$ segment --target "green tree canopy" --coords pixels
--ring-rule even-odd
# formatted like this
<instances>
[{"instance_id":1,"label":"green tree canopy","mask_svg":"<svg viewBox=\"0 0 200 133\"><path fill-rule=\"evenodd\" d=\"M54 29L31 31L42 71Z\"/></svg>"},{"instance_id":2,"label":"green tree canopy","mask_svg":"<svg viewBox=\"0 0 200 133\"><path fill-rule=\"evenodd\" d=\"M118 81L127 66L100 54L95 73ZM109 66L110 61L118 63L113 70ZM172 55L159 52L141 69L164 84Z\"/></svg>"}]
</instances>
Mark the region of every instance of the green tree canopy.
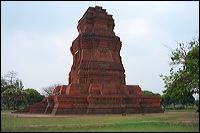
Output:
<instances>
[{"instance_id":1,"label":"green tree canopy","mask_svg":"<svg viewBox=\"0 0 200 133\"><path fill-rule=\"evenodd\" d=\"M143 95L148 96L152 96L159 95L161 94L150 92L152 91L144 90L143 93Z\"/></svg>"},{"instance_id":2,"label":"green tree canopy","mask_svg":"<svg viewBox=\"0 0 200 133\"><path fill-rule=\"evenodd\" d=\"M1 107L9 109L19 109L19 107L28 106L26 105L31 105L42 100L44 96L40 95L40 93L33 89L26 89L24 90L23 82L17 78L17 76L16 72L12 71L10 71L3 77L1 77Z\"/></svg>"},{"instance_id":3,"label":"green tree canopy","mask_svg":"<svg viewBox=\"0 0 200 133\"><path fill-rule=\"evenodd\" d=\"M1 92L1 99L4 104L8 107L8 109L12 107L12 109L18 109L20 105L23 101L23 99L29 94L23 90L16 88L8 88L10 89L6 89L2 94Z\"/></svg>"},{"instance_id":4,"label":"green tree canopy","mask_svg":"<svg viewBox=\"0 0 200 133\"><path fill-rule=\"evenodd\" d=\"M179 43L178 49L177 47L176 50L172 51L172 53L170 57L171 59L170 65L171 67L170 71L170 75L161 75L165 84L165 89L163 92L163 98L165 102L170 103L181 103L185 104L194 102L194 98L193 98L192 94L197 93L199 94L199 38L198 40L194 40L190 42L185 44L183 43Z\"/></svg>"},{"instance_id":5,"label":"green tree canopy","mask_svg":"<svg viewBox=\"0 0 200 133\"><path fill-rule=\"evenodd\" d=\"M3 92L8 88L8 84L5 78L3 77L1 77L1 94Z\"/></svg>"},{"instance_id":6,"label":"green tree canopy","mask_svg":"<svg viewBox=\"0 0 200 133\"><path fill-rule=\"evenodd\" d=\"M31 105L40 101L45 97L41 95L37 90L30 88L23 90L28 93L26 94L28 94L26 98L28 106L29 105Z\"/></svg>"}]
</instances>

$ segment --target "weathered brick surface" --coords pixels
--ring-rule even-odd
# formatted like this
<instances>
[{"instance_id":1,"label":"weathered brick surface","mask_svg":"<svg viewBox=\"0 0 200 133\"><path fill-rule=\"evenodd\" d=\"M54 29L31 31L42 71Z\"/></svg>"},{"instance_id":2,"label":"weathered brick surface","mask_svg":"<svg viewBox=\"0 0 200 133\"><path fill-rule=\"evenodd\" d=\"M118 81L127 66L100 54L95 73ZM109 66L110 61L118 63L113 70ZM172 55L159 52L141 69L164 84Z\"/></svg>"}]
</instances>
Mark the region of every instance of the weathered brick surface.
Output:
<instances>
[{"instance_id":1,"label":"weathered brick surface","mask_svg":"<svg viewBox=\"0 0 200 133\"><path fill-rule=\"evenodd\" d=\"M119 37L115 35L114 30L114 21L111 15L107 14L106 10L101 7L96 6L95 8L89 7L81 19L79 20L77 28L79 33L78 37L74 40L70 49L73 56L73 62L69 76L69 85L58 86L54 89L53 96L48 97L41 102L29 107L29 113L36 113L69 114L98 114L104 113L108 114L119 113L143 113L162 112L161 105L160 107L161 99L159 96L143 96L141 89L138 85L126 85L124 72L125 72L122 62L120 54L122 43Z\"/></svg>"}]
</instances>

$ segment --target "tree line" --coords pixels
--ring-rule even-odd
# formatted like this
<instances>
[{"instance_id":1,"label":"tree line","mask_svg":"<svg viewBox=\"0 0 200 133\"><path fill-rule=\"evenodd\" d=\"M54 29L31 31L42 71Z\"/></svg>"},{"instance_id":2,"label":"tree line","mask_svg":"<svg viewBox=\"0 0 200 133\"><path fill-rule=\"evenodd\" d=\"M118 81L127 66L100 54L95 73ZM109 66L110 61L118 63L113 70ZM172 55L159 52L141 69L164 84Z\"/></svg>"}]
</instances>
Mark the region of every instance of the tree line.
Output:
<instances>
[{"instance_id":1,"label":"tree line","mask_svg":"<svg viewBox=\"0 0 200 133\"><path fill-rule=\"evenodd\" d=\"M25 90L22 80L17 77L17 73L14 71L9 71L5 76L1 77L1 109L8 109L15 110L29 106L34 104L35 103L42 101L42 100L45 96L49 96L52 95L53 91L53 88L59 84L54 84L47 87L42 88L43 92L43 94L40 94L36 89L30 88L26 88Z\"/></svg>"},{"instance_id":2,"label":"tree line","mask_svg":"<svg viewBox=\"0 0 200 133\"><path fill-rule=\"evenodd\" d=\"M199 39L193 39L193 40L187 43L178 43L178 47L175 50L171 51L170 60L170 74L168 75L160 75L160 76L163 80L165 85L165 89L163 92L162 98L162 102L163 106L173 105L175 109L175 105L179 104L183 105L187 108L188 104L189 105L197 104L195 105L199 106L199 100L197 99L195 104L195 100L192 94L198 94L199 96Z\"/></svg>"}]
</instances>

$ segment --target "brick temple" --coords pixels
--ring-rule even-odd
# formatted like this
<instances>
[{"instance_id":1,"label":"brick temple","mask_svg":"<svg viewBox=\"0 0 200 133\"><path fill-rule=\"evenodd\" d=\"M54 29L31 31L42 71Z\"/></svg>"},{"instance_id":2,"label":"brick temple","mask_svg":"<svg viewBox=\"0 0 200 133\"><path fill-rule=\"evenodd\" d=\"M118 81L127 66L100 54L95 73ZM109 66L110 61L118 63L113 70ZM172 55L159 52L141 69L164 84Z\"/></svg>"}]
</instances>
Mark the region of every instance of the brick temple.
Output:
<instances>
[{"instance_id":1,"label":"brick temple","mask_svg":"<svg viewBox=\"0 0 200 133\"><path fill-rule=\"evenodd\" d=\"M73 62L69 76L68 81L68 85L58 86L54 89L52 96L46 97L42 101L22 110L17 112L41 113L48 114L104 114L127 113L155 113L164 112L161 108L161 96L144 96L142 91L139 85L126 85L125 76L125 71L122 62L120 54L122 43L119 37L115 35L113 30L115 25L112 16L107 13L105 9L102 9L102 7L97 6L95 7L89 7L82 17L78 22L77 28L79 33L78 37L74 40L70 49L73 56Z\"/></svg>"}]
</instances>

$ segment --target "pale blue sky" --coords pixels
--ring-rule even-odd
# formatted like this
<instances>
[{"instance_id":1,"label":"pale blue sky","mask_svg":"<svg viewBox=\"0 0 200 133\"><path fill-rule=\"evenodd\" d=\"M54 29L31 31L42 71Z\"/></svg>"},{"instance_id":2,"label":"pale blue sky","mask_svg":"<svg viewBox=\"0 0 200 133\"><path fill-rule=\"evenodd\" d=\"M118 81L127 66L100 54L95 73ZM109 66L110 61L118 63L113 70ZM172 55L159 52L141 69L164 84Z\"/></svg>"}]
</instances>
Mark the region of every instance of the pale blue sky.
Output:
<instances>
[{"instance_id":1,"label":"pale blue sky","mask_svg":"<svg viewBox=\"0 0 200 133\"><path fill-rule=\"evenodd\" d=\"M68 76L72 63L72 56L70 52L70 47L73 40L78 36L78 32L76 28L79 20L85 12L89 6L95 6L95 1L80 1L42 2L38 1L36 2L1 2L1 74L2 76L11 70L17 71L18 75L23 81L25 88L32 88L36 89L40 92L42 92L42 88L55 83L68 84ZM164 89L164 84L162 80L159 76L161 74L168 74L169 72L170 51L167 47L174 49L177 47L177 42L181 42L185 43L190 41L194 38L198 38L199 34L199 2L195 1L169 2L165 1L159 2L149 2L145 1L139 2L135 2L97 1L96 4L103 7L109 14L113 15L115 22L115 26L114 30L117 36L119 36L122 42L122 48L120 53L125 70L127 84L137 84L141 86L142 90L148 90L161 94Z\"/></svg>"}]
</instances>

